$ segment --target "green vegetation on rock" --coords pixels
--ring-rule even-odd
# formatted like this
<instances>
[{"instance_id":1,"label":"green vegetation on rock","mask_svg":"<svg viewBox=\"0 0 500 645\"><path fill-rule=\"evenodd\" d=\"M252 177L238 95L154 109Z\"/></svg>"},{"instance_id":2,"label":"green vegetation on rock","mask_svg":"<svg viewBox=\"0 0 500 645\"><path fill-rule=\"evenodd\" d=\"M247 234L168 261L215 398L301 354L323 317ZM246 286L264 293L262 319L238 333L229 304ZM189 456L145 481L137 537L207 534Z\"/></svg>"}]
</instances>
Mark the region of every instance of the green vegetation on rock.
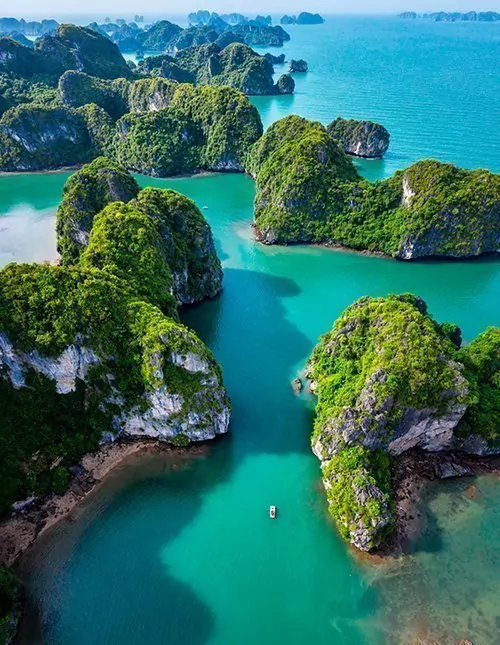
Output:
<instances>
[{"instance_id":1,"label":"green vegetation on rock","mask_svg":"<svg viewBox=\"0 0 500 645\"><path fill-rule=\"evenodd\" d=\"M432 160L421 161L385 180L372 183L361 179L351 162L330 137L321 124L290 116L273 124L252 149L247 169L256 179L255 220L258 239L264 242L281 244L307 242L322 243L382 253L405 260L429 256L466 257L497 251L500 246L500 176L484 170L469 171Z\"/></svg>"},{"instance_id":2,"label":"green vegetation on rock","mask_svg":"<svg viewBox=\"0 0 500 645\"><path fill-rule=\"evenodd\" d=\"M352 446L333 456L323 468L323 473L329 510L336 523L341 537L363 550L370 550L378 546L394 529L393 504L390 495L390 465L388 455L382 450L372 451L362 446Z\"/></svg>"},{"instance_id":3,"label":"green vegetation on rock","mask_svg":"<svg viewBox=\"0 0 500 645\"><path fill-rule=\"evenodd\" d=\"M16 571L0 563L0 643L10 644L15 634L18 618L18 613L17 608L20 596L20 584Z\"/></svg>"},{"instance_id":4,"label":"green vegetation on rock","mask_svg":"<svg viewBox=\"0 0 500 645\"><path fill-rule=\"evenodd\" d=\"M337 118L327 126L327 130L332 137L345 152L349 154L361 157L373 158L382 157L389 147L390 135L384 126L370 121L348 120L341 118Z\"/></svg>"},{"instance_id":5,"label":"green vegetation on rock","mask_svg":"<svg viewBox=\"0 0 500 645\"><path fill-rule=\"evenodd\" d=\"M99 152L93 147L84 112L62 106L54 107L32 104L24 104L13 108L4 113L0 121L0 168L7 171L52 169L87 162Z\"/></svg>"},{"instance_id":6,"label":"green vegetation on rock","mask_svg":"<svg viewBox=\"0 0 500 645\"><path fill-rule=\"evenodd\" d=\"M0 272L0 411L3 421L0 433L0 514L7 512L15 499L64 490L72 477L69 469L83 454L96 449L102 439L119 435L148 436L181 442L203 440L227 431L230 407L218 363L196 335L178 322L177 306L215 296L221 289L222 271L209 226L192 201L174 191L149 188L140 192L135 180L118 164L101 157L69 178L56 224L64 265L10 264ZM128 202L116 201L122 195Z\"/></svg>"},{"instance_id":7,"label":"green vegetation on rock","mask_svg":"<svg viewBox=\"0 0 500 645\"><path fill-rule=\"evenodd\" d=\"M243 93L229 87L197 87L182 85L160 78L141 79L132 83L124 79L108 81L69 71L60 82L61 99L70 106L25 104L7 110L0 119L0 170L13 171L50 169L84 163L101 154L113 157L131 170L157 176L164 176L208 170L215 171L243 171L248 151L262 133L262 126L258 112ZM126 110L125 114L115 123L106 109L118 116Z\"/></svg>"},{"instance_id":8,"label":"green vegetation on rock","mask_svg":"<svg viewBox=\"0 0 500 645\"><path fill-rule=\"evenodd\" d=\"M70 177L63 188L63 198L57 212L56 227L58 249L63 264L74 264L77 260L81 251L87 243L95 215L111 202L127 202L136 197L139 192L140 188L136 181L120 164L104 157L100 157L84 167Z\"/></svg>"},{"instance_id":9,"label":"green vegetation on rock","mask_svg":"<svg viewBox=\"0 0 500 645\"><path fill-rule=\"evenodd\" d=\"M147 300L158 306L163 312L172 317L177 315L176 302L171 293L173 281L160 235L154 221L145 214L129 205L115 201L107 206L95 216L87 245L81 256L80 264L84 267L96 267L113 274L127 282L138 296Z\"/></svg>"},{"instance_id":10,"label":"green vegetation on rock","mask_svg":"<svg viewBox=\"0 0 500 645\"><path fill-rule=\"evenodd\" d=\"M280 93L279 89L273 80L273 66L268 57L259 55L248 46L238 42L232 42L222 49L215 41L207 44L186 48L178 52L175 58L165 55L145 59L139 64L138 71L148 73L181 82L189 82L201 85L227 85L240 90L248 95L266 95Z\"/></svg>"},{"instance_id":11,"label":"green vegetation on rock","mask_svg":"<svg viewBox=\"0 0 500 645\"><path fill-rule=\"evenodd\" d=\"M50 85L56 85L59 77L67 70L78 70L94 76L105 78L129 77L131 73L117 46L107 38L88 28L69 24L59 26L55 35L46 35L35 42L33 47L24 46L9 38L0 38L0 72L8 72L24 78L47 81Z\"/></svg>"},{"instance_id":12,"label":"green vegetation on rock","mask_svg":"<svg viewBox=\"0 0 500 645\"><path fill-rule=\"evenodd\" d=\"M474 401L468 408L461 422L459 431L462 436L466 437L472 433L479 435L491 445L498 445L500 438L500 327L489 327L470 344L462 350L460 357L465 366L467 376L471 385Z\"/></svg>"},{"instance_id":13,"label":"green vegetation on rock","mask_svg":"<svg viewBox=\"0 0 500 645\"><path fill-rule=\"evenodd\" d=\"M369 550L379 545L394 525L393 508L389 498L389 455L397 455L414 448L436 451L460 448L481 454L500 450L500 328L489 328L467 347L460 349L460 329L449 323L438 324L429 314L424 301L410 294L383 298L363 297L346 309L336 321L331 332L324 335L313 351L307 370L317 397L316 416L312 438L313 451L322 462L323 477L331 513L336 520L342 535L362 550ZM470 441L471 435L478 435L483 441L473 445Z\"/></svg>"}]
</instances>

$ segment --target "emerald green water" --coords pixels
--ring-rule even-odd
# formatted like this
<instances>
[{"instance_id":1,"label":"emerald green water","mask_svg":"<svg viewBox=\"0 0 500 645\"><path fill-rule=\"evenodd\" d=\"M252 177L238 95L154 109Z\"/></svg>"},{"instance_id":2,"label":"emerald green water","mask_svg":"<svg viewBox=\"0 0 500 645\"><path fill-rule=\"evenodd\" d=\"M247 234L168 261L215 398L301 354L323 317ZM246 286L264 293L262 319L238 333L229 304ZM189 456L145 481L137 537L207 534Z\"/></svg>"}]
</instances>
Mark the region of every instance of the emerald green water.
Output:
<instances>
[{"instance_id":1,"label":"emerald green water","mask_svg":"<svg viewBox=\"0 0 500 645\"><path fill-rule=\"evenodd\" d=\"M301 644L372 645L413 642L413 637L433 634L444 645L469 637L478 645L500 643L497 567L500 544L500 485L492 477L477 480L478 494L469 500L455 483L429 492L428 525L411 558L379 565L358 559L338 538L326 512L318 463L308 447L313 414L308 400L294 395L290 383L301 368L320 334L327 330L344 307L362 295L414 291L426 299L435 318L459 323L466 341L500 319L500 262L492 258L471 262L406 263L311 247L269 248L254 243L250 229L254 183L240 175L216 175L172 180L139 179L143 185L173 187L194 199L210 222L224 267L224 290L220 298L185 312L183 318L210 346L221 363L233 406L231 434L210 445L205 455L176 463L157 457L136 458L115 472L95 496L43 540L25 564L29 609L20 642L26 645L139 645L208 645ZM429 72L427 101L441 110L421 109L422 65L413 65L416 45L400 23L361 20L308 37L294 33L292 43L309 42L306 57L315 69L337 70L319 83L314 71L298 83L296 101L306 116L325 119L325 108L339 114L336 96L366 110L366 116L380 118L376 108L382 104L376 87L388 97L392 86L391 128L409 136L387 161L359 164L370 178L391 172L422 154L416 143L420 127L427 154L466 165L500 168L498 137L498 92L500 73L489 66L490 50L499 53L498 31L478 33L476 24L468 38L459 24L433 40L422 26ZM0 261L53 258L53 218L67 174L0 176ZM373 62L375 79L360 73L358 81L338 61L339 38L350 39L356 43L348 50L354 70L365 70L367 60ZM259 108L267 122L286 106L289 97L259 99ZM399 79L391 86L395 61L400 75L406 70L416 91L397 95ZM267 516L270 503L278 506L278 519L272 523ZM461 51L461 74L453 63ZM390 45L381 62L384 38ZM467 82L474 98L465 101ZM483 68L475 55L484 52Z\"/></svg>"}]
</instances>

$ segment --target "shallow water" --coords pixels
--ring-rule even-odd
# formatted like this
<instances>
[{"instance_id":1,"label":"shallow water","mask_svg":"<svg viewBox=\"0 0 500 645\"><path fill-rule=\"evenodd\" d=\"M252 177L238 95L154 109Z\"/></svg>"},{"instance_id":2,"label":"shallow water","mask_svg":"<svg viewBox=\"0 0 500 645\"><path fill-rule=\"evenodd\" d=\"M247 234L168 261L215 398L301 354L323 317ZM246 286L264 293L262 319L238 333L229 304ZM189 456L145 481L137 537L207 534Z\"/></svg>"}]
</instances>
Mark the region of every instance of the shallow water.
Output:
<instances>
[{"instance_id":1,"label":"shallow water","mask_svg":"<svg viewBox=\"0 0 500 645\"><path fill-rule=\"evenodd\" d=\"M171 471L170 464L149 460L119 471L72 523L64 523L36 549L27 578L31 606L23 642L30 645L170 644L300 644L373 645L411 641L415 633L447 632L443 638L472 637L476 645L492 645L500 641L494 600L500 589L493 573L500 542L499 484L490 477L480 481L481 496L461 503L443 487L429 501L429 513L435 514L414 555L406 561L377 566L358 561L337 537L326 512L317 463L309 448L312 413L308 401L293 394L290 382L300 370L320 334L328 330L343 308L361 295L413 291L425 298L435 318L459 323L466 341L500 319L500 263L492 258L470 262L423 262L410 264L313 247L271 248L255 244L250 230L254 184L242 175L216 175L172 180L139 179L142 184L176 188L195 200L212 226L224 268L224 291L220 298L184 313L184 319L208 343L221 363L233 406L231 434L210 446L209 454ZM427 24L415 23L408 30L422 29L422 53L406 45L407 29L361 19L340 31L336 22L317 32L294 30L292 44L316 71L315 61L326 61L336 73L317 77L313 70L299 83L293 106L286 106L287 97L257 100L266 122L290 109L326 121L339 114L380 119L394 132L388 161L360 164L369 177L386 174L424 154L499 170L498 105L499 70L488 67L490 46L499 49L488 24L481 40L475 24L466 38L461 25L446 25L437 43L445 49L437 66ZM5 252L16 259L52 259L54 246L31 222L34 213L50 227L66 174L0 176L0 212L29 223L13 232ZM409 90L384 116L382 96L392 78L397 85L404 71ZM427 108L431 90L449 77L449 88L433 99L451 118L457 136L450 136L450 120ZM478 51L483 51L482 107L461 95L467 85L472 96L479 73ZM427 51L429 75L420 77L413 60ZM394 65L390 55L383 66L379 59L385 48L407 58ZM352 69L371 69L357 83L348 73L347 61ZM460 76L449 65L460 50L462 65ZM278 506L277 521L267 518L270 503Z\"/></svg>"}]
</instances>

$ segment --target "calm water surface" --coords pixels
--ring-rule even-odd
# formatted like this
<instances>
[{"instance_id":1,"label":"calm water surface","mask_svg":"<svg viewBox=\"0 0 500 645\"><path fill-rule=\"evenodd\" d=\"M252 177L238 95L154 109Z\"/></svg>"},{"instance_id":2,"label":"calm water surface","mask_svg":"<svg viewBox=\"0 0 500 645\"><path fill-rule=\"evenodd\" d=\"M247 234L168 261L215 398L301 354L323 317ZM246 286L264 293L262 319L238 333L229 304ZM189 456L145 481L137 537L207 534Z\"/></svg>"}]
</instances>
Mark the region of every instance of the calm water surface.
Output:
<instances>
[{"instance_id":1,"label":"calm water surface","mask_svg":"<svg viewBox=\"0 0 500 645\"><path fill-rule=\"evenodd\" d=\"M173 180L139 179L145 185L172 187L194 198L211 224L226 273L222 297L186 312L183 319L208 343L222 365L233 406L232 434L211 445L206 456L175 465L157 458L145 458L119 470L71 523L63 523L36 549L27 574L30 608L22 642L29 645L178 644L188 645L289 644L381 645L387 643L412 643L415 634L437 636L444 645L468 636L478 645L492 645L500 641L499 583L495 574L500 546L500 487L494 478L478 478L472 494L467 481L432 489L426 502L427 528L413 555L404 561L377 566L358 560L337 537L326 512L317 460L311 455L308 440L313 416L307 401L294 396L290 384L322 332L327 331L343 308L361 295L413 291L425 298L435 318L459 323L468 341L488 325L500 323L500 265L497 261L404 263L318 248L267 248L253 243L250 226L254 185L247 177L217 175ZM362 164L362 171L373 179L426 155L499 171L498 108L499 69L489 64L493 50L498 58L500 29L494 32L491 25L438 25L443 31L436 35L436 25L360 19L294 30L287 54L306 57L313 71L299 81L297 96L256 100L266 123L293 110L326 122L338 114L379 119L393 132L392 152L387 161ZM0 176L0 261L52 258L54 250L53 217L67 174ZM268 521L268 504L278 505L278 521ZM426 58L429 72L421 71ZM392 108L383 105L392 96Z\"/></svg>"}]
</instances>

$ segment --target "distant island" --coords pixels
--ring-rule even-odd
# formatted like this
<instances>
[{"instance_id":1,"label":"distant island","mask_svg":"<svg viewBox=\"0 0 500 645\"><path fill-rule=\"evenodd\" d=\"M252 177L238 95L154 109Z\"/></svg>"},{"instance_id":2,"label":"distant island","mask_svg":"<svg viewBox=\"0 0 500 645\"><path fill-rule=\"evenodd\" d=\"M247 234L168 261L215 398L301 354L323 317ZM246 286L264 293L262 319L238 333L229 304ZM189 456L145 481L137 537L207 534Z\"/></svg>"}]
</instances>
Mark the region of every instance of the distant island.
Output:
<instances>
[{"instance_id":1,"label":"distant island","mask_svg":"<svg viewBox=\"0 0 500 645\"><path fill-rule=\"evenodd\" d=\"M301 25L315 25L324 23L325 19L318 13L302 12L297 16L284 15L280 20L280 24L285 25L290 25L294 24Z\"/></svg>"},{"instance_id":2,"label":"distant island","mask_svg":"<svg viewBox=\"0 0 500 645\"><path fill-rule=\"evenodd\" d=\"M500 20L500 13L494 11L478 12L474 11L464 12L436 12L419 14L419 13L412 11L400 13L398 17L404 19L427 19L439 22L480 21L483 22L495 22Z\"/></svg>"},{"instance_id":3,"label":"distant island","mask_svg":"<svg viewBox=\"0 0 500 645\"><path fill-rule=\"evenodd\" d=\"M252 19L238 14L221 15L202 11L190 15L190 27L184 28L167 20L161 20L145 27L143 16L136 16L137 20L128 23L120 18L113 22L107 17L103 23L93 22L87 26L118 45L122 52L166 52L174 55L178 51L188 47L216 42L223 47L233 42L238 42L253 46L281 46L290 39L289 35L280 25L272 26L272 18L260 16ZM32 46L30 39L56 34L59 24L56 20L29 21L6 17L0 19L0 36L12 37L26 45Z\"/></svg>"}]
</instances>

